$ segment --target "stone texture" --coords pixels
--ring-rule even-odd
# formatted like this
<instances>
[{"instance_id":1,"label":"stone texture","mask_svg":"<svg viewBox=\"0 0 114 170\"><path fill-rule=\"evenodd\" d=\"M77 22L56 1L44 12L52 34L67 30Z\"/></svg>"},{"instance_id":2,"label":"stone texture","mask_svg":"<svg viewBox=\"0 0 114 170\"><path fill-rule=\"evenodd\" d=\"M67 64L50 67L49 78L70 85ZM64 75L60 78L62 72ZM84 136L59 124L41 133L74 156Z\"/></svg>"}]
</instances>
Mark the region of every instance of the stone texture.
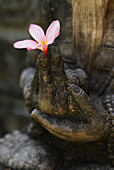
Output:
<instances>
[{"instance_id":1,"label":"stone texture","mask_svg":"<svg viewBox=\"0 0 114 170\"><path fill-rule=\"evenodd\" d=\"M102 142L94 143L80 144L82 143L69 143L66 141L60 140L57 138L48 134L41 139L37 140L35 139L31 139L28 135L17 130L10 134L5 135L4 138L0 138L0 170L4 170L4 168L7 168L15 170L89 170L113 170L113 168L109 165L109 161L107 159L107 155L105 151L105 146ZM46 143L44 142L46 137L47 140L49 141Z\"/></svg>"},{"instance_id":2,"label":"stone texture","mask_svg":"<svg viewBox=\"0 0 114 170\"><path fill-rule=\"evenodd\" d=\"M28 170L50 170L55 169L56 166L57 168L57 160L59 157L57 158L58 153L50 146L43 142L31 139L27 135L22 133L18 131L14 131L12 134L8 134L4 136L6 137L0 139L0 163L5 167L14 168L12 169L19 170L23 170L21 169ZM61 161L59 161L58 166L60 162Z\"/></svg>"},{"instance_id":3,"label":"stone texture","mask_svg":"<svg viewBox=\"0 0 114 170\"><path fill-rule=\"evenodd\" d=\"M82 3L78 0L74 0L75 4L73 7L74 12L77 12L77 16L73 15L75 19L74 30L77 35L75 40L79 40L78 44L80 44L79 53L73 54L72 41L72 9L70 0L60 1L62 0L27 0L20 1L8 0L1 0L0 3L0 44L0 93L1 113L2 117L0 124L4 126L3 121L7 126L6 131L4 132L11 131L17 126L20 120L17 115L17 118L12 120L11 117L14 118L14 114L22 115L21 120L22 121L25 114L23 104L18 85L18 81L21 70L25 67L25 61L29 65L35 65L38 52L26 52L25 50L19 51L15 50L12 46L13 42L22 39L30 37L27 30L30 23L36 23L46 30L51 21L57 19L61 21L61 34L50 49L51 54L56 53L62 54L64 60L68 62L67 65L72 67L75 61L74 70L77 66L82 67L83 65L86 71L88 64L91 68L89 77L91 82L91 89L96 93L105 81L109 73L112 66L112 61L113 41L112 37L113 19L113 1L111 0L107 4L108 0L90 1L91 0L82 1ZM68 170L81 169L101 169L106 170L112 169L109 165L108 167L109 162L107 158L106 141L99 146L94 143L82 144L75 144L70 147L67 145L62 148L64 158L54 150L52 145L50 146L42 141L46 141L49 135L48 133L42 140L35 141L28 136L17 131L12 134L9 134L0 140L0 162L5 167L10 167L16 170L21 169L48 169ZM101 51L93 56L94 52L96 52L99 46L108 46L102 52L102 48L100 48ZM56 166L60 164L60 159L65 163L59 168ZM75 8L76 2L78 2L79 8ZM96 19L96 27L94 20L94 16ZM79 62L80 58L81 55L82 62ZM88 163L90 165L84 165L84 163ZM93 9L88 7L92 5ZM53 139L50 144L54 143ZM83 163L83 167L79 166ZM9 116L11 118L7 121ZM11 128L13 124L15 127ZM111 136L110 140L113 142ZM78 25L78 21L81 21ZM90 61L92 57L93 61ZM89 60L89 63L85 60Z\"/></svg>"}]
</instances>

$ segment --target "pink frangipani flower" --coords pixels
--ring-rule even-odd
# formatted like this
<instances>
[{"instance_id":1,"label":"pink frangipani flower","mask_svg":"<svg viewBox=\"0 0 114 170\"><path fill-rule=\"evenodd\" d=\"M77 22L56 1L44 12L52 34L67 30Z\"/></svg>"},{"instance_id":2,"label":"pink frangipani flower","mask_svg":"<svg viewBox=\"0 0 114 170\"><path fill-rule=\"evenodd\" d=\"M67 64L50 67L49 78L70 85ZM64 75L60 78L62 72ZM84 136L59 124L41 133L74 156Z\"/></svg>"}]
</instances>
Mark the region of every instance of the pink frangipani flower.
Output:
<instances>
[{"instance_id":1,"label":"pink frangipani flower","mask_svg":"<svg viewBox=\"0 0 114 170\"><path fill-rule=\"evenodd\" d=\"M28 39L20 41L15 42L15 43L12 45L16 48L20 49L27 48L27 50L30 50L39 49L43 51L47 57L49 57L48 54L48 45L52 44L57 36L60 34L60 24L58 20L54 21L53 21L48 28L46 32L46 36L43 30L40 26L33 24L30 25L29 30L30 35L36 40L36 41Z\"/></svg>"}]
</instances>

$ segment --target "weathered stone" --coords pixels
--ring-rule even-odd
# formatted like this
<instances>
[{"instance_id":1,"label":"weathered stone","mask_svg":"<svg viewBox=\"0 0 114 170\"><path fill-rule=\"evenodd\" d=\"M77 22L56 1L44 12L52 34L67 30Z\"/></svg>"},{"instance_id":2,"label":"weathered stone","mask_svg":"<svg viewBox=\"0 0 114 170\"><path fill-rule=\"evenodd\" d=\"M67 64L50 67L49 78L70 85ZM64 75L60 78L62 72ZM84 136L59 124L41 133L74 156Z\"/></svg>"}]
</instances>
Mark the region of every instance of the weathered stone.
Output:
<instances>
[{"instance_id":1,"label":"weathered stone","mask_svg":"<svg viewBox=\"0 0 114 170\"><path fill-rule=\"evenodd\" d=\"M14 169L63 169L67 170L78 169L111 169L107 157L107 149L109 159L114 163L113 150L113 139L114 135L113 130L113 117L112 113L113 109L111 95L113 88L114 81L113 78L113 41L112 37L113 31L112 26L113 16L113 2L106 0L93 1L91 0L85 0L81 1L77 0L73 0L73 45L72 42L72 22L71 15L72 9L70 0L66 0L62 1L58 0L43 0L25 1L21 2L12 0L10 4L6 1L0 1L0 16L1 20L0 37L5 40L2 42L10 41L11 44L18 39L28 37L28 35L25 31L25 25L29 25L31 21L35 22L41 26L46 30L51 21L57 19L62 23L61 34L53 46L51 46L50 56L52 56L49 61L45 58L42 62L42 57L36 62L37 55L36 52L29 52L26 54L24 50L19 55L23 57L27 55L27 65L36 65L36 70L34 74L34 69L28 69L23 72L21 84L27 107L32 117L38 121L38 125L35 132L36 136L38 135L37 140L33 140L27 135L17 131L10 135L7 135L0 140L0 162L6 167L10 167ZM4 81L4 75L12 75L12 82L14 81L13 76L17 78L17 76L26 64L20 65L25 62L25 58L15 61L14 56L17 54L5 49L10 45L3 45L6 43L1 43L0 49L2 50L2 58L0 66L3 70L2 77ZM89 82L85 83L85 78L80 76L79 72L74 75L69 76L72 80L69 84L67 83L68 77L66 78L62 63L59 55L53 55L55 52L60 54L61 53L68 68L71 68L73 74L77 66L84 69L88 75L89 79ZM61 140L54 137L50 139L51 134L40 128L39 121L43 127L53 134L63 139L70 141L75 141L75 143L68 142L65 146L59 147L57 146L61 144ZM104 103L107 110L103 109L101 101L103 97L99 99L95 96L104 94L109 93ZM58 153L54 149L58 147L63 153L58 155ZM60 168L56 167L61 164L59 163L60 158L64 163ZM17 69L16 62L22 68ZM77 167L82 164L86 167ZM6 67L8 62L10 70ZM89 83L89 88L84 87ZM15 86L13 92L17 91ZM47 141L47 145L42 141ZM7 57L3 60L3 56ZM18 72L14 72L16 68ZM4 68L4 61L6 63ZM99 139L101 143L99 145ZM8 17L4 14L6 13ZM11 96L11 91L9 95ZM2 94L2 99L4 99Z\"/></svg>"},{"instance_id":2,"label":"weathered stone","mask_svg":"<svg viewBox=\"0 0 114 170\"><path fill-rule=\"evenodd\" d=\"M39 141L31 139L30 138L29 136L18 131L15 131L11 134L9 134L5 136L4 141L0 143L0 162L4 167L8 167L12 169L12 168L16 170L24 169L25 170L37 170L35 169L44 170L51 170L56 168L61 165L60 164L61 160L60 162L57 151L55 150L50 146L39 140Z\"/></svg>"}]
</instances>

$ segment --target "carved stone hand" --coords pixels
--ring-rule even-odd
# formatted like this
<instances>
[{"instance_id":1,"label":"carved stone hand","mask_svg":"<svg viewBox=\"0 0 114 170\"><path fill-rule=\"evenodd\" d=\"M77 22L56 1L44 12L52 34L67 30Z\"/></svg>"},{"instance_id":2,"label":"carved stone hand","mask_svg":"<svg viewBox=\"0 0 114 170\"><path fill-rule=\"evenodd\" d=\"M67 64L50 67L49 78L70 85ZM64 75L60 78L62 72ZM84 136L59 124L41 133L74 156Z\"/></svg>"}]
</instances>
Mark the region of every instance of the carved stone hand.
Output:
<instances>
[{"instance_id":1,"label":"carved stone hand","mask_svg":"<svg viewBox=\"0 0 114 170\"><path fill-rule=\"evenodd\" d=\"M34 118L45 128L53 134L63 139L71 141L80 141L85 142L98 140L107 135L108 128L107 123L104 117L104 110L100 102L97 98L91 99L83 89L78 86L84 84L87 77L83 70L80 69L76 70L69 70L71 69L66 70L66 75L65 73L62 58L58 55L52 56L49 60L43 53L37 58L36 68L33 79L31 79L31 82L28 87L29 90L24 90L26 104L28 103L29 107L31 102L31 108L29 109L33 118ZM24 89L27 89L25 84ZM23 78L24 72L21 77ZM29 77L26 75L25 73L26 77Z\"/></svg>"}]
</instances>

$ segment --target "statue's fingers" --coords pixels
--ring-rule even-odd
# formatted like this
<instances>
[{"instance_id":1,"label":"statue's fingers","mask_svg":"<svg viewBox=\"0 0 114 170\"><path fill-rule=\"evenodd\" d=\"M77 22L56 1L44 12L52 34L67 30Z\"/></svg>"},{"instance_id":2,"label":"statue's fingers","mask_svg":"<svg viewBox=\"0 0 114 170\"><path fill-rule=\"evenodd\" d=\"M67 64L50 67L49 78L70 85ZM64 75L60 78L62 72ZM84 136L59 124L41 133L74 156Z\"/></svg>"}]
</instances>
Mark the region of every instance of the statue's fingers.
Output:
<instances>
[{"instance_id":1,"label":"statue's fingers","mask_svg":"<svg viewBox=\"0 0 114 170\"><path fill-rule=\"evenodd\" d=\"M83 89L82 89L78 86L74 84L70 85L70 90L71 94L75 100L75 101L79 107L83 114L84 113L88 118L92 118L96 119L94 118L99 118L100 114L100 110L101 112L100 108L97 107L95 103L96 102L93 102L91 98L85 93Z\"/></svg>"},{"instance_id":2,"label":"statue's fingers","mask_svg":"<svg viewBox=\"0 0 114 170\"><path fill-rule=\"evenodd\" d=\"M48 70L49 66L49 62L48 64L49 60L48 62L49 59L44 55L46 54L42 53L38 56L36 63L36 66L34 76L32 82L32 89L33 91L37 91L39 87L39 83L41 83L40 79L40 75L43 74L43 70L45 75L46 74L46 70Z\"/></svg>"},{"instance_id":3,"label":"statue's fingers","mask_svg":"<svg viewBox=\"0 0 114 170\"><path fill-rule=\"evenodd\" d=\"M41 53L39 56L38 61L38 70L39 74L38 77L40 86L41 85L46 85L50 83L50 62L49 58L46 57L45 54Z\"/></svg>"},{"instance_id":4,"label":"statue's fingers","mask_svg":"<svg viewBox=\"0 0 114 170\"><path fill-rule=\"evenodd\" d=\"M46 55L42 53L42 55L41 53L38 59L38 70L39 68L38 73L38 80L39 84L38 99L38 106L40 109L40 110L45 112L50 113L52 112L51 99L52 99L51 95L52 97L51 92L52 91L51 88L52 90L51 85L51 79L50 64L50 59L45 56Z\"/></svg>"},{"instance_id":5,"label":"statue's fingers","mask_svg":"<svg viewBox=\"0 0 114 170\"><path fill-rule=\"evenodd\" d=\"M67 91L66 76L64 70L63 61L61 56L57 55L53 55L51 59L51 75L52 91L52 97L53 113L57 114L58 115L62 115L67 114L68 108L68 95Z\"/></svg>"}]
</instances>

